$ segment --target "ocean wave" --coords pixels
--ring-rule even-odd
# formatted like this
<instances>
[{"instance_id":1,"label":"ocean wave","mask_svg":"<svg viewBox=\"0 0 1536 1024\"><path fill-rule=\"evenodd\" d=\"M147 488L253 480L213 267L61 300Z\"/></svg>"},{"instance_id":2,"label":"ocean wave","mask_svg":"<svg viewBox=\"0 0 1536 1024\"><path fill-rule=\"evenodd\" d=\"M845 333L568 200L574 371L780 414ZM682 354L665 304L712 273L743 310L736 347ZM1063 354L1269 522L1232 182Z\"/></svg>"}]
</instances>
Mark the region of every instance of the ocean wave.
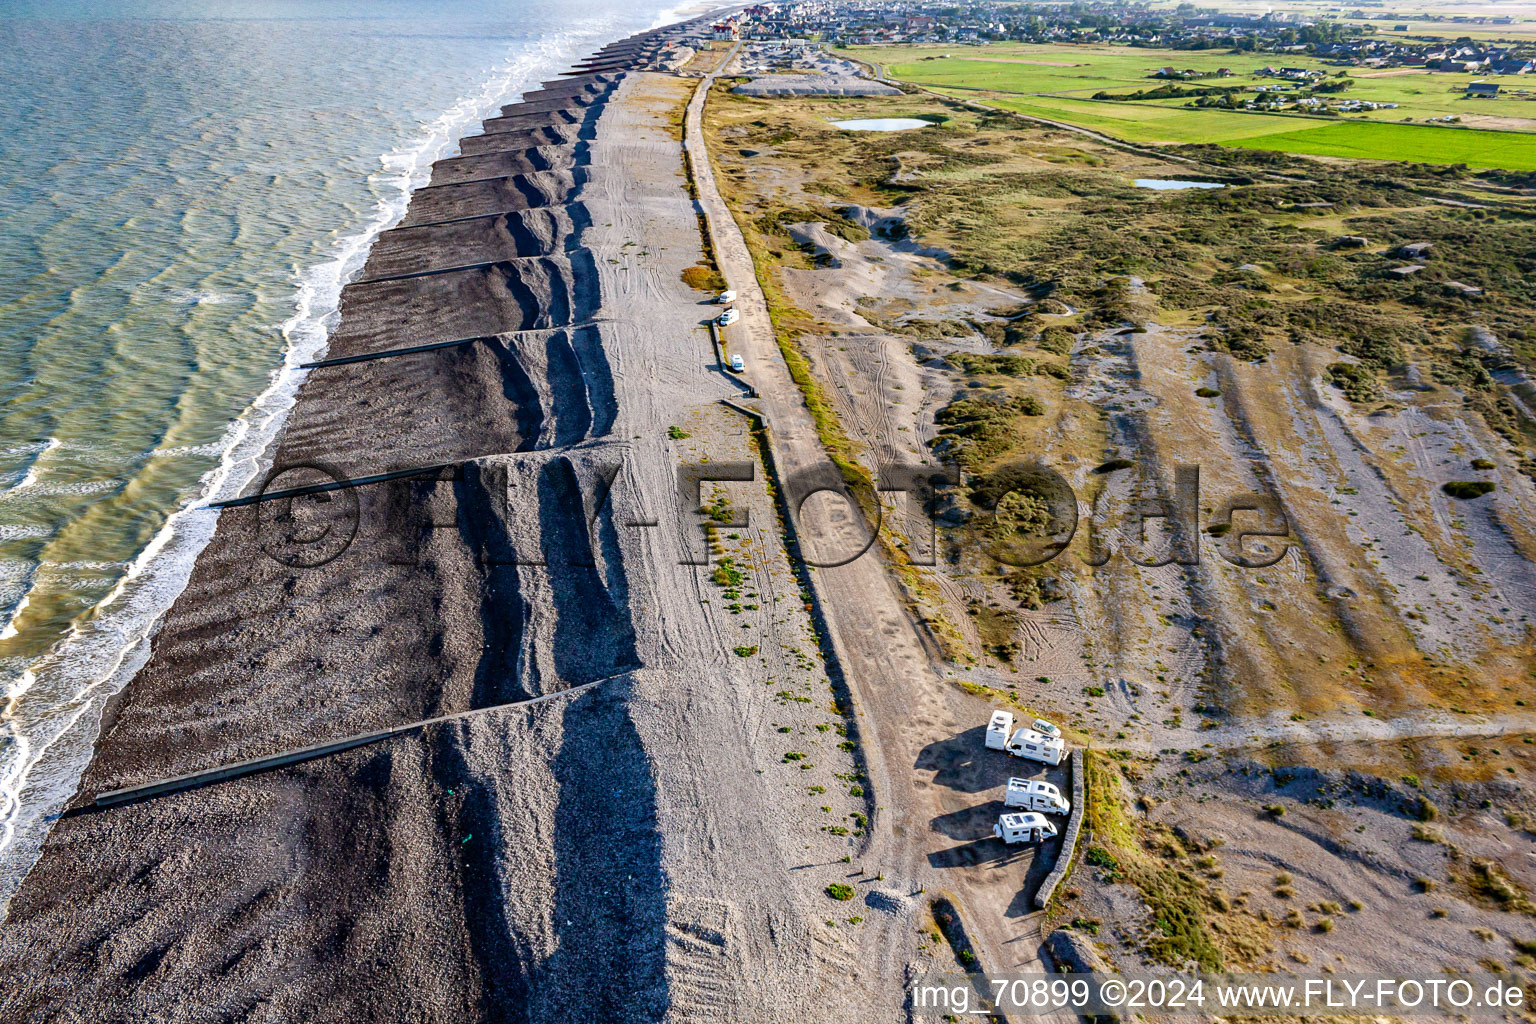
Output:
<instances>
[{"instance_id":1,"label":"ocean wave","mask_svg":"<svg viewBox=\"0 0 1536 1024\"><path fill-rule=\"evenodd\" d=\"M85 496L106 493L121 486L122 480L101 480L41 482L39 473L35 464L19 484L0 495L0 502L16 497Z\"/></svg>"},{"instance_id":2,"label":"ocean wave","mask_svg":"<svg viewBox=\"0 0 1536 1024\"><path fill-rule=\"evenodd\" d=\"M23 591L11 610L3 629L0 629L0 640L5 640L17 635L16 622L29 604L30 596L29 592Z\"/></svg>"},{"instance_id":3,"label":"ocean wave","mask_svg":"<svg viewBox=\"0 0 1536 1024\"><path fill-rule=\"evenodd\" d=\"M35 525L0 524L0 542L15 540L34 539L44 539L50 537L54 532L51 527Z\"/></svg>"},{"instance_id":4,"label":"ocean wave","mask_svg":"<svg viewBox=\"0 0 1536 1024\"><path fill-rule=\"evenodd\" d=\"M4 454L24 454L29 460L23 468L19 467L12 472L22 471L22 475L18 482L5 492L0 494L0 500L14 493L34 487L38 479L40 463L45 455L63 446L59 438L49 437L45 441L27 445L15 446L5 450Z\"/></svg>"},{"instance_id":5,"label":"ocean wave","mask_svg":"<svg viewBox=\"0 0 1536 1024\"><path fill-rule=\"evenodd\" d=\"M402 218L412 192L428 180L432 163L455 150L457 139L519 91L570 62L578 45L610 29L613 19L592 18L513 52L477 89L422 128L419 136L379 157L380 170L368 179L376 200L363 226L334 245L330 258L296 272L293 313L281 326L286 355L265 389L235 421L220 443L220 462L201 477L196 498L171 516L90 615L78 619L42 658L11 674L0 709L0 913L40 850L52 816L74 792L89 760L105 702L147 662L151 638L162 616L185 587L195 559L212 537L218 518L208 503L236 496L269 465L269 448L281 429L306 373L299 365L323 356L344 285L360 268L374 239ZM43 714L21 714L45 690L49 699ZM152 454L179 455L184 449L164 449Z\"/></svg>"}]
</instances>

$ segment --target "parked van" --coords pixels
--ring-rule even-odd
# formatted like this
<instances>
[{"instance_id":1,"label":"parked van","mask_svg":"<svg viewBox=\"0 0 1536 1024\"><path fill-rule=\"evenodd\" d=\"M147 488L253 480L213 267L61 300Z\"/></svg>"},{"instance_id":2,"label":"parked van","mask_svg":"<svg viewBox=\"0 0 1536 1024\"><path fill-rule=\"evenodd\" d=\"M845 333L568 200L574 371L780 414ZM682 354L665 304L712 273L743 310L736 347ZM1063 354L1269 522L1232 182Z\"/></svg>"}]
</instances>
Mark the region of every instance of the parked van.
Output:
<instances>
[{"instance_id":1,"label":"parked van","mask_svg":"<svg viewBox=\"0 0 1536 1024\"><path fill-rule=\"evenodd\" d=\"M715 300L717 304L728 304L736 299L736 293L732 290L727 290L720 293Z\"/></svg>"},{"instance_id":2,"label":"parked van","mask_svg":"<svg viewBox=\"0 0 1536 1024\"><path fill-rule=\"evenodd\" d=\"M1059 789L1054 785L1043 781L1027 780L1017 777L1008 779L1004 800L1005 807L1065 815L1070 813L1070 802L1063 797Z\"/></svg>"},{"instance_id":3,"label":"parked van","mask_svg":"<svg viewBox=\"0 0 1536 1024\"><path fill-rule=\"evenodd\" d=\"M1013 717L1011 713L999 710L992 713L987 729L985 743L986 748L1001 750L1006 748L1007 742L1013 729Z\"/></svg>"},{"instance_id":4,"label":"parked van","mask_svg":"<svg viewBox=\"0 0 1536 1024\"><path fill-rule=\"evenodd\" d=\"M1009 845L1042 841L1057 835L1056 827L1040 813L1010 813L1002 815L994 826L993 835Z\"/></svg>"},{"instance_id":5,"label":"parked van","mask_svg":"<svg viewBox=\"0 0 1536 1024\"><path fill-rule=\"evenodd\" d=\"M1063 739L1056 737L1048 737L1031 729L1021 728L1014 733L1005 748L1008 753L1027 759L1041 762L1051 765L1059 764L1065 752Z\"/></svg>"},{"instance_id":6,"label":"parked van","mask_svg":"<svg viewBox=\"0 0 1536 1024\"><path fill-rule=\"evenodd\" d=\"M729 365L733 372L740 373L744 371L745 367L743 357L739 354L734 354L730 356Z\"/></svg>"},{"instance_id":7,"label":"parked van","mask_svg":"<svg viewBox=\"0 0 1536 1024\"><path fill-rule=\"evenodd\" d=\"M718 319L720 326L728 326L739 319L739 313L736 308L732 307L723 312Z\"/></svg>"}]
</instances>

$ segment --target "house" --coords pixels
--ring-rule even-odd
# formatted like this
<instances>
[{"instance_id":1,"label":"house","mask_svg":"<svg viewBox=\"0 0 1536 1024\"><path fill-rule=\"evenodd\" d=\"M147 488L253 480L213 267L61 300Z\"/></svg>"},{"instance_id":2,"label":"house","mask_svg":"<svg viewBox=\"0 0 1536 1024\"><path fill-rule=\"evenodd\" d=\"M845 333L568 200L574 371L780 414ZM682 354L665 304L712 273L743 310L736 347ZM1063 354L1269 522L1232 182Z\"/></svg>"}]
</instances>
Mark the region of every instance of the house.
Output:
<instances>
[{"instance_id":1,"label":"house","mask_svg":"<svg viewBox=\"0 0 1536 1024\"><path fill-rule=\"evenodd\" d=\"M1467 87L1466 96L1470 98L1492 98L1497 97L1500 87L1498 83L1482 82L1471 82Z\"/></svg>"}]
</instances>

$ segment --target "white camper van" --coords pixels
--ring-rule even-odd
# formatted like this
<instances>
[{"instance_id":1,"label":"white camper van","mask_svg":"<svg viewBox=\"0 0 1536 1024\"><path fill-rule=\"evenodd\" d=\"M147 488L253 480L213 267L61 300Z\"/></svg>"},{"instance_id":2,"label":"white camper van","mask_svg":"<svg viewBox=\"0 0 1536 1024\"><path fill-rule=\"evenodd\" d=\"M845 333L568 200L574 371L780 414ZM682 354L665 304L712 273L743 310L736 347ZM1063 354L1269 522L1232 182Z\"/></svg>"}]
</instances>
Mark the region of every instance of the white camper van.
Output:
<instances>
[{"instance_id":1,"label":"white camper van","mask_svg":"<svg viewBox=\"0 0 1536 1024\"><path fill-rule=\"evenodd\" d=\"M999 710L992 713L987 729L985 743L986 748L1001 750L1005 749L1013 727L1013 717L1011 713Z\"/></svg>"},{"instance_id":2,"label":"white camper van","mask_svg":"<svg viewBox=\"0 0 1536 1024\"><path fill-rule=\"evenodd\" d=\"M1004 803L1006 807L1055 814L1069 814L1071 806L1055 785L1043 781L1027 780L1015 777L1008 780L1005 794Z\"/></svg>"},{"instance_id":3,"label":"white camper van","mask_svg":"<svg viewBox=\"0 0 1536 1024\"><path fill-rule=\"evenodd\" d=\"M720 293L715 300L717 304L728 304L732 302L736 299L736 292L733 290L727 290Z\"/></svg>"},{"instance_id":4,"label":"white camper van","mask_svg":"<svg viewBox=\"0 0 1536 1024\"><path fill-rule=\"evenodd\" d=\"M1041 841L1055 836L1057 832L1055 826L1040 813L1010 813L1001 815L993 830L993 835L1009 845Z\"/></svg>"},{"instance_id":5,"label":"white camper van","mask_svg":"<svg viewBox=\"0 0 1536 1024\"><path fill-rule=\"evenodd\" d=\"M1008 753L1027 759L1041 762L1051 765L1059 764L1065 752L1064 741L1058 737L1048 737L1034 730L1021 728L1015 732L1005 747Z\"/></svg>"}]
</instances>

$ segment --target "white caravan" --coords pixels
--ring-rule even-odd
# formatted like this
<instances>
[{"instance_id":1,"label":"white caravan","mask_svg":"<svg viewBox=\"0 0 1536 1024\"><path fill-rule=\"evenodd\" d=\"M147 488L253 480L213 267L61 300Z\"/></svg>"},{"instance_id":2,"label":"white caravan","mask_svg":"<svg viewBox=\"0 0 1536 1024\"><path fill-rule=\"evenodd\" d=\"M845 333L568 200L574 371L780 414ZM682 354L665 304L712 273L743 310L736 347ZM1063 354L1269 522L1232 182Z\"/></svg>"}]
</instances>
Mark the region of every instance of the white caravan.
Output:
<instances>
[{"instance_id":1,"label":"white caravan","mask_svg":"<svg viewBox=\"0 0 1536 1024\"><path fill-rule=\"evenodd\" d=\"M1008 780L1005 794L1004 803L1006 807L1057 814L1069 814L1071 806L1055 785L1043 781L1027 780L1015 777Z\"/></svg>"},{"instance_id":2,"label":"white caravan","mask_svg":"<svg viewBox=\"0 0 1536 1024\"><path fill-rule=\"evenodd\" d=\"M1013 727L1013 717L1011 713L999 710L992 713L987 729L985 743L986 748L1001 750L1005 749Z\"/></svg>"},{"instance_id":3,"label":"white caravan","mask_svg":"<svg viewBox=\"0 0 1536 1024\"><path fill-rule=\"evenodd\" d=\"M1040 813L1010 813L1001 815L993 830L993 835L1009 845L1041 841L1055 836L1057 832L1055 826Z\"/></svg>"},{"instance_id":4,"label":"white caravan","mask_svg":"<svg viewBox=\"0 0 1536 1024\"><path fill-rule=\"evenodd\" d=\"M1005 747L1007 752L1019 757L1058 766L1065 752L1064 741L1058 737L1048 737L1034 730L1021 728L1015 732Z\"/></svg>"}]
</instances>

